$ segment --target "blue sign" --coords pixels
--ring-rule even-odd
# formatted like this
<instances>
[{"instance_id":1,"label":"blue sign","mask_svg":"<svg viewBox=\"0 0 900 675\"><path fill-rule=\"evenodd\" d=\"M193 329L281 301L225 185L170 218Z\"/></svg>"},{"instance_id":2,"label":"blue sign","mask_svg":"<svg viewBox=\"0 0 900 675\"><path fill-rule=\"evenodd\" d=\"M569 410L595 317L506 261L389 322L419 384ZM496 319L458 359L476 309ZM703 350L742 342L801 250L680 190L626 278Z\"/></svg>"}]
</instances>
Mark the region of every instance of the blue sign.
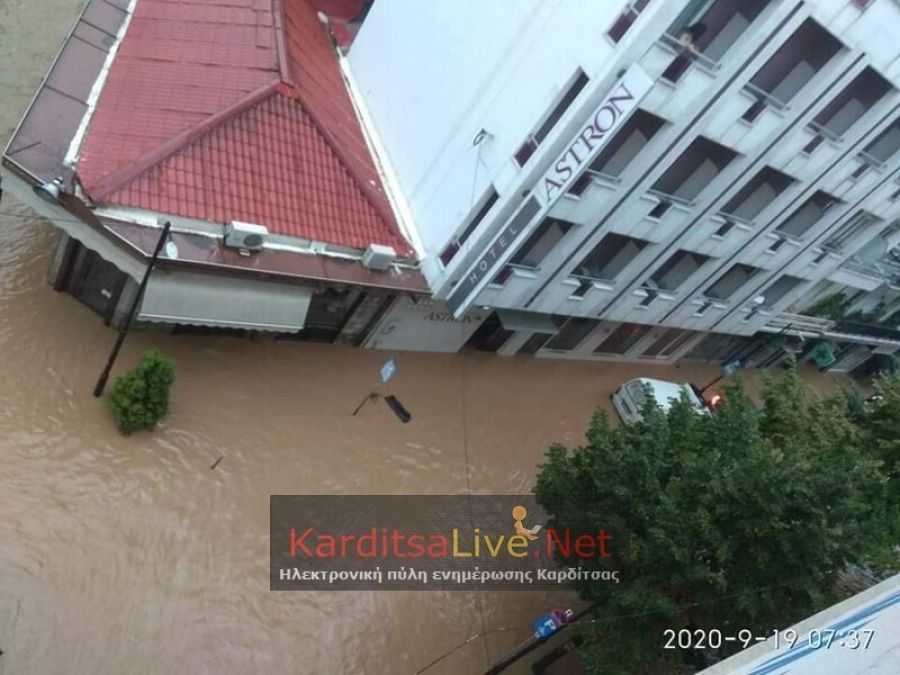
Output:
<instances>
[{"instance_id":1,"label":"blue sign","mask_svg":"<svg viewBox=\"0 0 900 675\"><path fill-rule=\"evenodd\" d=\"M557 612L552 612L542 616L534 621L533 626L537 637L543 640L548 638L558 631L562 624L560 620Z\"/></svg>"},{"instance_id":2,"label":"blue sign","mask_svg":"<svg viewBox=\"0 0 900 675\"><path fill-rule=\"evenodd\" d=\"M380 371L380 376L382 383L387 384L390 379L392 378L396 371L397 367L394 359L390 358L385 362Z\"/></svg>"}]
</instances>

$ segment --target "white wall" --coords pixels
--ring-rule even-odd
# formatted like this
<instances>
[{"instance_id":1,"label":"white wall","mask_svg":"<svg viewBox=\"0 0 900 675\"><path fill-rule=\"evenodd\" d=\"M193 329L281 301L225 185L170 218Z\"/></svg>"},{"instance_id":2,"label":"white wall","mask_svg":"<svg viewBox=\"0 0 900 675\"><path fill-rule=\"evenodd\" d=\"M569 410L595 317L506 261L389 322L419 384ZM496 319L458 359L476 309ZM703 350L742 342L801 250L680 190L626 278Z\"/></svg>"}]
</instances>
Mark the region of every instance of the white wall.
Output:
<instances>
[{"instance_id":1,"label":"white wall","mask_svg":"<svg viewBox=\"0 0 900 675\"><path fill-rule=\"evenodd\" d=\"M479 308L472 309L459 319L454 320L442 303L428 299L420 299L414 302L409 296L401 296L372 331L364 346L368 348L387 350L437 352L457 352L486 318L489 312Z\"/></svg>"},{"instance_id":2,"label":"white wall","mask_svg":"<svg viewBox=\"0 0 900 675\"><path fill-rule=\"evenodd\" d=\"M700 675L760 675L789 673L793 675L848 675L865 673L871 675L894 675L900 671L900 631L896 630L900 622L900 574L879 584L792 627L798 639L793 649L788 649L783 638L779 650L772 639L752 647L704 671ZM851 648L858 639L867 641L868 647ZM870 637L862 631L872 631ZM825 642L830 642L830 648L825 647Z\"/></svg>"},{"instance_id":3,"label":"white wall","mask_svg":"<svg viewBox=\"0 0 900 675\"><path fill-rule=\"evenodd\" d=\"M405 194L428 254L435 255L454 234L493 179L503 200L519 172L511 156L551 106L580 65L592 79L609 64L613 46L604 35L624 5L624 0L597 2L593 0L456 0L450 2L414 0L381 0L375 3L351 49L349 61L356 83ZM482 127L494 136L476 149L471 141Z\"/></svg>"}]
</instances>

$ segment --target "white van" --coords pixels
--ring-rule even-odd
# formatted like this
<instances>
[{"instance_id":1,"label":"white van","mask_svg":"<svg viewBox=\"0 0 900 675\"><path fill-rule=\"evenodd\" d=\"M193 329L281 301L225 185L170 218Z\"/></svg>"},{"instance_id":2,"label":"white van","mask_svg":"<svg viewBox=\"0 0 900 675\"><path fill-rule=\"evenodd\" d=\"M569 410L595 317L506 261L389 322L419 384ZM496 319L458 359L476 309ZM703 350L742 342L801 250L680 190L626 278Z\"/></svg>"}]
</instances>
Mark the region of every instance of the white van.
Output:
<instances>
[{"instance_id":1,"label":"white van","mask_svg":"<svg viewBox=\"0 0 900 675\"><path fill-rule=\"evenodd\" d=\"M641 414L646 398L646 391L650 392L659 407L666 413L670 407L673 401L680 398L682 391L686 392L691 404L701 413L708 414L708 409L693 386L687 383L683 384L648 378L637 378L622 385L611 397L612 402L616 410L625 424L633 424L642 420Z\"/></svg>"}]
</instances>

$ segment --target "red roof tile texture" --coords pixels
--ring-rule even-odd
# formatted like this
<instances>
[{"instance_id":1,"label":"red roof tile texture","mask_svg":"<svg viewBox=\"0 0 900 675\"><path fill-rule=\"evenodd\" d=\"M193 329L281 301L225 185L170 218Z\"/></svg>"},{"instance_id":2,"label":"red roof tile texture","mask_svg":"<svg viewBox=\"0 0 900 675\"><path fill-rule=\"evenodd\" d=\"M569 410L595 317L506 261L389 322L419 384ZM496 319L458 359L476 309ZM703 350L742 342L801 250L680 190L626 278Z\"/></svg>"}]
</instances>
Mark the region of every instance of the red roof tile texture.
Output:
<instances>
[{"instance_id":1,"label":"red roof tile texture","mask_svg":"<svg viewBox=\"0 0 900 675\"><path fill-rule=\"evenodd\" d=\"M274 233L362 249L373 243L393 246L400 256L413 255L392 213L348 93L328 33L309 0L138 0L131 22L108 75L82 145L77 170L87 195L102 203L137 207L216 222L238 220L265 225Z\"/></svg>"}]
</instances>

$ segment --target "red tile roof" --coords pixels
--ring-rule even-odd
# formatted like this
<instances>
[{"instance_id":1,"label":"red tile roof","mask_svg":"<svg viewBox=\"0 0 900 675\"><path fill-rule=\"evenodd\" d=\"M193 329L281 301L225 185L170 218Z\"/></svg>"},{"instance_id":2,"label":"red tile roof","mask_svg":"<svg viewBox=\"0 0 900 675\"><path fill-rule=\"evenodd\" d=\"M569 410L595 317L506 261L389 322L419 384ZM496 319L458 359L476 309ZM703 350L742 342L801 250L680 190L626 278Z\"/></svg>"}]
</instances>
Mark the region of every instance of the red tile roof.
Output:
<instances>
[{"instance_id":1,"label":"red tile roof","mask_svg":"<svg viewBox=\"0 0 900 675\"><path fill-rule=\"evenodd\" d=\"M309 0L138 0L131 22L108 75L82 145L77 171L87 195L101 203L131 206L217 222L237 220L266 225L271 232L363 249L372 243L394 246L399 255L412 255L412 250L399 231L351 102L329 37Z\"/></svg>"}]
</instances>

